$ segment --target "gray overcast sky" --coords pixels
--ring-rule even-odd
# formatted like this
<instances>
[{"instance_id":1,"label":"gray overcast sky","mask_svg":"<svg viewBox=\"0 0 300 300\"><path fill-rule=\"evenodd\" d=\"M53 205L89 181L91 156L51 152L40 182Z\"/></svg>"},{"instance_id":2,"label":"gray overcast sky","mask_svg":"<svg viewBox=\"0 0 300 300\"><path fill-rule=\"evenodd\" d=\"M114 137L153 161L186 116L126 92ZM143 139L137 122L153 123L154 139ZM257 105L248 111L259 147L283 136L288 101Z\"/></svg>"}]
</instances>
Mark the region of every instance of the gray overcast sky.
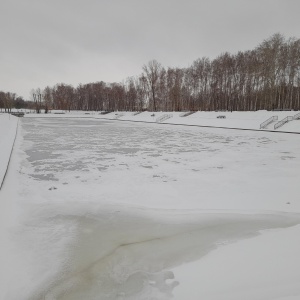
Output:
<instances>
[{"instance_id":1,"label":"gray overcast sky","mask_svg":"<svg viewBox=\"0 0 300 300\"><path fill-rule=\"evenodd\" d=\"M158 60L163 66L182 67L190 65L195 59L205 56L213 58L226 51L234 53L240 50L253 49L265 39L278 32L286 36L300 38L300 0L146 0L0 0L0 90L14 92L28 99L31 88L50 86L61 82L74 85L96 81L119 82L127 77L140 74L143 65L152 59Z\"/></svg>"}]
</instances>

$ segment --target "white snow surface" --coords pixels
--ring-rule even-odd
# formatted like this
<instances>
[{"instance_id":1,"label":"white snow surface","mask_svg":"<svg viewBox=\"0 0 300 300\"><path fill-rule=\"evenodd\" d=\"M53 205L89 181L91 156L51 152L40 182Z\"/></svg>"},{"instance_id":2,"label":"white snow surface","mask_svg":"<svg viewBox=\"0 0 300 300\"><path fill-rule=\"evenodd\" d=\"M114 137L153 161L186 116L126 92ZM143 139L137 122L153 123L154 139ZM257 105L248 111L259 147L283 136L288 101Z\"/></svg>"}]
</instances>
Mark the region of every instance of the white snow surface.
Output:
<instances>
[{"instance_id":1,"label":"white snow surface","mask_svg":"<svg viewBox=\"0 0 300 300\"><path fill-rule=\"evenodd\" d=\"M299 111L271 111L261 110L259 111L251 111L239 112L235 111L231 112L227 111L216 111L214 112L198 111L188 116L184 117L182 115L187 112L152 112L148 111L142 112L112 112L107 114L103 114L93 111L89 112L75 111L54 111L46 115L40 115L43 117L54 118L72 118L76 117L85 118L92 118L112 120L125 121L156 123L158 119L164 115L170 115L171 117L160 123L180 124L184 125L203 126L248 129L260 130L260 124L274 116L279 120L271 122L264 130L269 130L295 132L300 132L300 117L285 124L277 129L274 129L274 125L287 117L294 117L300 113ZM38 115L27 112L29 113L25 117L35 117ZM225 117L226 118L217 118L220 116Z\"/></svg>"},{"instance_id":2,"label":"white snow surface","mask_svg":"<svg viewBox=\"0 0 300 300\"><path fill-rule=\"evenodd\" d=\"M242 131L223 129L111 121L96 113L88 115L79 112L65 115L28 115L20 121L17 138L8 174L0 194L0 300L14 300L141 299L218 299L285 300L300 299L300 184L300 135L259 131ZM1 155L10 152L14 137L14 130L6 131L11 120L8 116L0 115ZM246 113L226 113L236 115L234 127L242 128L245 123L243 116L251 116L251 122L257 127L268 112ZM135 116L126 112L118 119L140 118L144 123L152 119L151 113L145 112ZM207 114L212 126L219 126L215 113L198 113L193 117L200 126L198 114ZM298 131L298 121L294 120L288 124L291 131ZM194 115L176 118L187 120ZM2 158L0 168L7 167Z\"/></svg>"},{"instance_id":3,"label":"white snow surface","mask_svg":"<svg viewBox=\"0 0 300 300\"><path fill-rule=\"evenodd\" d=\"M19 119L15 117L8 114L1 114L0 112L0 187L1 187L7 168L9 160L11 153L13 143L15 139L18 120Z\"/></svg>"}]
</instances>

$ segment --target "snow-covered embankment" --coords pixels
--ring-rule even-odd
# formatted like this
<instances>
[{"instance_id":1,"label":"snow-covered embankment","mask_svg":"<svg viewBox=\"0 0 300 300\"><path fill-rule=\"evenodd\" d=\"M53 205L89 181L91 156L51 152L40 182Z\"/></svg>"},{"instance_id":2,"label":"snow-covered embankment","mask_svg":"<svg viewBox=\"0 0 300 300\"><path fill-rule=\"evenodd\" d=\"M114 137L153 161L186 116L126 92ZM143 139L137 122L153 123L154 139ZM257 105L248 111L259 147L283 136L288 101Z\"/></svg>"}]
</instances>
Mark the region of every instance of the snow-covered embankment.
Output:
<instances>
[{"instance_id":1,"label":"snow-covered embankment","mask_svg":"<svg viewBox=\"0 0 300 300\"><path fill-rule=\"evenodd\" d=\"M12 150L16 134L18 121L18 118L10 115L11 114L0 114L0 189L1 189L7 170Z\"/></svg>"}]
</instances>

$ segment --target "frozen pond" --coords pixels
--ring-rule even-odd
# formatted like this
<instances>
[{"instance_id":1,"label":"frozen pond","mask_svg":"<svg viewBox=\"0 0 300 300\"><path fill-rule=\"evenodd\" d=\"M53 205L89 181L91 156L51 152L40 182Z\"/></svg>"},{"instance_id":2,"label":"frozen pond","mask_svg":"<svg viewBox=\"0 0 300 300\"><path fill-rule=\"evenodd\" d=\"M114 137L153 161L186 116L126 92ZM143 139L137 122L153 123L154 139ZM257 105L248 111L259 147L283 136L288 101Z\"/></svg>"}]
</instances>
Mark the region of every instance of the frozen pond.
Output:
<instances>
[{"instance_id":1,"label":"frozen pond","mask_svg":"<svg viewBox=\"0 0 300 300\"><path fill-rule=\"evenodd\" d=\"M249 143L248 137L237 141L234 136L209 133L203 131L162 126L121 123L102 121L72 120L39 120L33 124L31 120L25 119L23 123L26 132L25 139L33 144L26 151L28 160L34 168L34 174L30 175L38 179L53 180L59 180L72 170L71 176L84 172L91 172L95 175L105 175L106 171L114 172L119 171L129 171L140 169L151 169L150 173L157 177L161 174L166 182L176 176L166 173L170 167L176 170L197 172L199 167L207 158L220 156L220 150L224 148L236 148ZM266 138L261 138L258 146L274 142ZM214 167L221 169L222 165Z\"/></svg>"},{"instance_id":2,"label":"frozen pond","mask_svg":"<svg viewBox=\"0 0 300 300\"><path fill-rule=\"evenodd\" d=\"M286 192L292 193L295 188L293 179L297 173L295 165L299 166L300 144L298 136L257 132L245 132L230 130L220 130L161 125L75 119L27 119L23 120L25 150L28 156L26 166L23 171L38 182L44 181L44 188L59 188L64 185L86 189L88 185L94 189L101 188L102 197L106 189L111 188L106 196L113 201L135 203L155 207L174 205L189 208L245 208L254 197L262 199L257 208L271 208L266 206L266 195L279 208L286 209ZM285 183L278 186L278 180ZM286 181L287 176L292 180Z\"/></svg>"},{"instance_id":3,"label":"frozen pond","mask_svg":"<svg viewBox=\"0 0 300 300\"><path fill-rule=\"evenodd\" d=\"M19 287L5 295L6 299L17 299L21 290L24 299L78 300L85 299L118 300L171 299L174 288L185 282L177 282L173 269L187 262L197 261L214 249L238 240L255 236L263 229L284 228L300 223L299 214L285 212L300 212L299 202L293 200L299 193L300 142L299 136L256 132L195 128L179 126L82 119L67 119L23 118L22 130L18 140L19 149L18 186L15 190L17 207L22 213L14 230L20 254L17 250L13 260L23 266L18 272ZM15 281L15 271L11 274Z\"/></svg>"}]
</instances>

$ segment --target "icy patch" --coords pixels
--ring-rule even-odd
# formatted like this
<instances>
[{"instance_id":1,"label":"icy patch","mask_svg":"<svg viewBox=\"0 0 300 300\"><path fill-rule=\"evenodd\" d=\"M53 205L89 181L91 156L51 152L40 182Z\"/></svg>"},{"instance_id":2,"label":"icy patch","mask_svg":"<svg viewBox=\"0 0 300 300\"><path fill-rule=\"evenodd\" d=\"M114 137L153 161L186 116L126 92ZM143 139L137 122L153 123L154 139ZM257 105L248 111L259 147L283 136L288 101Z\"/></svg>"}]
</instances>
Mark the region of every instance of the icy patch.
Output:
<instances>
[{"instance_id":1,"label":"icy patch","mask_svg":"<svg viewBox=\"0 0 300 300\"><path fill-rule=\"evenodd\" d=\"M281 227L288 227L300 223L300 216L296 214L247 214L242 212L198 211L153 210L134 207L112 206L90 203L88 208L82 203L57 204L52 205L37 211L26 222L21 225L17 240L22 246L23 251L22 256L29 256L29 266L23 270L35 284L31 286L31 291L22 299L38 300L42 299L53 300L71 300L94 299L109 300L122 299L126 300L143 299L171 299L173 289L179 284L170 269L181 264L199 259L216 247L259 234L259 230ZM43 247L33 248L33 243L38 240ZM40 271L50 269L41 280ZM10 295L10 300L18 299L18 297ZM27 209L32 210L27 203ZM54 261L56 267L51 266Z\"/></svg>"}]
</instances>

